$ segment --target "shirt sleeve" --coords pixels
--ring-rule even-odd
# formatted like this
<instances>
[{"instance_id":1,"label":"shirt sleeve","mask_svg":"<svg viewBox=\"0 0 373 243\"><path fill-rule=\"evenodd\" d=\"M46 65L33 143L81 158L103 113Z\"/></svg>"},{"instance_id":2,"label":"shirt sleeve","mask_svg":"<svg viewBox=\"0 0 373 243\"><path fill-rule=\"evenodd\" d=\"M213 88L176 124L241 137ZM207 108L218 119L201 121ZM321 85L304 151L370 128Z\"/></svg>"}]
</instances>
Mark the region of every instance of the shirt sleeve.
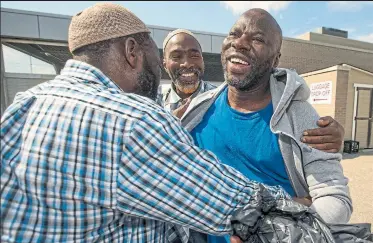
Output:
<instances>
[{"instance_id":1,"label":"shirt sleeve","mask_svg":"<svg viewBox=\"0 0 373 243\"><path fill-rule=\"evenodd\" d=\"M138 217L153 219L190 227L206 233L221 235L231 231L231 218L236 212L241 211L252 202L253 195L258 193L260 185L249 180L236 170L219 162L216 156L209 151L203 150L194 145L191 136L180 126L180 122L168 114L148 114L136 121L132 127L129 134L125 135L124 150L121 163L119 167L117 205L118 209L125 213ZM274 195L278 195L279 191L277 187L268 187Z\"/></svg>"},{"instance_id":2,"label":"shirt sleeve","mask_svg":"<svg viewBox=\"0 0 373 243\"><path fill-rule=\"evenodd\" d=\"M303 158L303 168L306 181L309 188L309 192L313 202L311 207L321 216L326 223L347 223L350 219L353 208L348 185L348 178L343 175L343 168L340 162L342 158L342 155L338 153L327 153L310 147L299 140L298 139ZM317 121L320 117L312 106L306 102L294 102L293 106L296 113L296 117L302 118L293 121L295 134L295 137L300 139L304 130L317 128Z\"/></svg>"}]
</instances>

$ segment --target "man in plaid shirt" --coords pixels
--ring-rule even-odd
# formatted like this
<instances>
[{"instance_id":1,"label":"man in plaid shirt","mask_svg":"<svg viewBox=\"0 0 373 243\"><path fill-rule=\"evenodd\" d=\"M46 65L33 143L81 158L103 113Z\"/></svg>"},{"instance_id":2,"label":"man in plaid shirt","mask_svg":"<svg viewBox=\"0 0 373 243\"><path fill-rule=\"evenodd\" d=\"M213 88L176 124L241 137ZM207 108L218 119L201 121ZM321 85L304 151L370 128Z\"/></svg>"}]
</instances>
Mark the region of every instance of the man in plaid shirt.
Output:
<instances>
[{"instance_id":1,"label":"man in plaid shirt","mask_svg":"<svg viewBox=\"0 0 373 243\"><path fill-rule=\"evenodd\" d=\"M222 235L229 233L235 220L254 221L260 216L260 201L268 199L274 201L281 199L288 200L289 196L279 187L269 187L251 181L232 168L221 164L214 154L195 146L191 137L180 125L179 121L155 102L160 78L160 58L157 48L144 23L129 11L119 5L103 2L85 10L73 17L69 30L69 48L75 60L69 60L62 71L55 79L18 94L1 119L1 242L172 242L176 239L187 242L190 228L209 234Z\"/></svg>"}]
</instances>

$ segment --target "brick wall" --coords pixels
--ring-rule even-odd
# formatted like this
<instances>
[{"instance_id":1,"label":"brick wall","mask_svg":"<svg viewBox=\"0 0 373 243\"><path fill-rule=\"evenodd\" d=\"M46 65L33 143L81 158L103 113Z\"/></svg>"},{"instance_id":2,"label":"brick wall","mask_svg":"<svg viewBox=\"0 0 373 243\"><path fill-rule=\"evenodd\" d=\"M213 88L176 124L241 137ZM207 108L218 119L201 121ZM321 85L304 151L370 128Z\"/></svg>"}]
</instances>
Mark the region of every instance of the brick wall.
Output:
<instances>
[{"instance_id":1,"label":"brick wall","mask_svg":"<svg viewBox=\"0 0 373 243\"><path fill-rule=\"evenodd\" d=\"M373 67L372 63L373 57L373 53L352 50L320 45L289 39L284 39L282 47L282 56L280 60L280 67L293 68L300 74L322 69L343 63L358 67L368 71L373 72Z\"/></svg>"},{"instance_id":2,"label":"brick wall","mask_svg":"<svg viewBox=\"0 0 373 243\"><path fill-rule=\"evenodd\" d=\"M344 128L346 125L346 113L347 101L348 87L349 75L349 71L343 70L338 70L337 73L335 96L335 113L334 117Z\"/></svg>"}]
</instances>

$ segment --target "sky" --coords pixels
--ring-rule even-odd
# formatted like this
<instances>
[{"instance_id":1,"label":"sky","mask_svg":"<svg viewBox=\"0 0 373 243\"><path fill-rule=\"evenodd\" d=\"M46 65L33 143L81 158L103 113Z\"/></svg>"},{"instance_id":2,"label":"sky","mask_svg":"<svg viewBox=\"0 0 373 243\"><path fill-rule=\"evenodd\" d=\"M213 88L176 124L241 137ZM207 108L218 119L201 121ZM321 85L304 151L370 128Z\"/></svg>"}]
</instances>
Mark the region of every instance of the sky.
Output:
<instances>
[{"instance_id":1,"label":"sky","mask_svg":"<svg viewBox=\"0 0 373 243\"><path fill-rule=\"evenodd\" d=\"M278 22L282 29L285 37L295 37L323 26L345 30L349 31L349 38L373 43L373 1L369 2L318 1L310 2L272 1L204 1L195 2L181 1L112 1L126 7L134 13L147 24L160 26L226 34L242 12L252 8L262 8L270 12ZM71 16L93 5L96 1L1 1L1 7L8 8L67 15ZM32 73L54 74L53 66L7 47L3 46L5 60L5 68L7 72Z\"/></svg>"},{"instance_id":2,"label":"sky","mask_svg":"<svg viewBox=\"0 0 373 243\"><path fill-rule=\"evenodd\" d=\"M349 31L349 38L354 39L371 42L373 43L373 1L367 2L345 1L325 1L303 2L279 1L199 1L191 2L185 1L112 1L126 7L134 13L148 25L155 25L176 28L184 28L192 30L220 33L226 34L242 12L257 7L265 9L271 13L278 22L282 29L284 37L294 37L313 30L319 27L330 27ZM93 5L96 1L5 1L1 1L1 7L67 15L73 15L88 7Z\"/></svg>"}]
</instances>

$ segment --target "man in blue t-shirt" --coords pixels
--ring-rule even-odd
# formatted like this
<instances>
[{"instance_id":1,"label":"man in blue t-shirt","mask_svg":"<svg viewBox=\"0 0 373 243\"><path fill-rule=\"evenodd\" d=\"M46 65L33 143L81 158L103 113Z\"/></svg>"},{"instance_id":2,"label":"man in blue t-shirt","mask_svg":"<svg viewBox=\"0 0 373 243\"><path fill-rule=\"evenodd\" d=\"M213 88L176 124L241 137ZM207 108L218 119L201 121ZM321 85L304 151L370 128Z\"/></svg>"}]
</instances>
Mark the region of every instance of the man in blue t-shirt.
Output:
<instances>
[{"instance_id":1,"label":"man in blue t-shirt","mask_svg":"<svg viewBox=\"0 0 373 243\"><path fill-rule=\"evenodd\" d=\"M269 125L273 112L272 101L262 109L249 113L240 112L229 106L227 97L228 89L226 86L225 89L206 113L204 118L200 124L192 130L191 134L196 144L200 147L214 152L221 161L237 169L247 177L253 180L270 185L280 185L290 194L294 197L294 192L290 183L283 161L278 142L278 136L271 131Z\"/></svg>"},{"instance_id":2,"label":"man in blue t-shirt","mask_svg":"<svg viewBox=\"0 0 373 243\"><path fill-rule=\"evenodd\" d=\"M222 163L232 166L251 179L271 185L280 185L296 200L315 209L327 223L343 223L348 222L352 209L347 183L340 164L341 154L327 153L312 149L305 145L301 139L304 130L314 128L319 117L307 100L309 96L309 90L303 79L293 71L286 69L277 69L281 53L282 32L275 19L267 12L261 9L251 9L243 14L232 28L222 47L222 61L226 82L215 90L210 91L194 98L181 120L184 127L191 132L196 144L200 147L211 151L218 156ZM208 243L222 243L229 242L230 236L208 236ZM192 241L199 242L205 241L206 237L192 231L191 235Z\"/></svg>"},{"instance_id":3,"label":"man in blue t-shirt","mask_svg":"<svg viewBox=\"0 0 373 243\"><path fill-rule=\"evenodd\" d=\"M274 134L270 129L269 123L273 113L273 106L271 102L263 108L257 111L246 113L235 110L228 103L228 87L225 87L221 94L211 106L205 115L201 123L192 130L191 134L196 144L200 147L211 151L216 154L222 162L233 167L250 179L270 185L281 185L293 198L295 195L286 171L278 142L278 135ZM209 236L209 243L222 243L229 242L229 235L223 237Z\"/></svg>"}]
</instances>

